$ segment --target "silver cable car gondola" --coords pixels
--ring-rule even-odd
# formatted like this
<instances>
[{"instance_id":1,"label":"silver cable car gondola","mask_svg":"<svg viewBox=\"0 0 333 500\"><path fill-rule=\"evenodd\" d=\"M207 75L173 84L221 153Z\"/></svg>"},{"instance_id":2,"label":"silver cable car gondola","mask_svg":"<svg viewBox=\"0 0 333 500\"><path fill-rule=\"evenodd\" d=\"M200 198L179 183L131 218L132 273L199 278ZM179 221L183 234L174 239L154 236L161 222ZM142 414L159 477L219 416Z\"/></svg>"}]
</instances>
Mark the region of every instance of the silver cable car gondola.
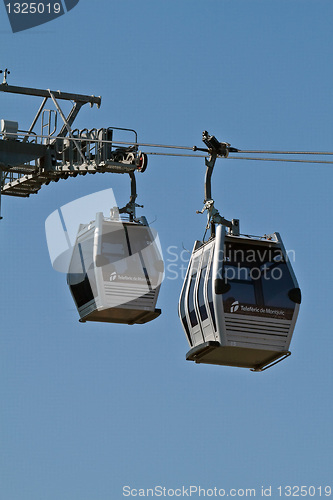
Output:
<instances>
[{"instance_id":1,"label":"silver cable car gondola","mask_svg":"<svg viewBox=\"0 0 333 500\"><path fill-rule=\"evenodd\" d=\"M161 314L161 310L155 308L164 272L164 267L158 237L149 226L144 216L136 220L134 215L135 201L135 175L131 172L132 190L131 202L122 210L112 209L110 218L105 218L103 213L97 213L94 221L85 225L80 225L73 251L68 271L67 280L71 293L79 313L81 322L92 321L131 324L143 324L156 318ZM129 214L129 220L123 220L120 216L121 212Z\"/></svg>"},{"instance_id":2,"label":"silver cable car gondola","mask_svg":"<svg viewBox=\"0 0 333 500\"><path fill-rule=\"evenodd\" d=\"M246 367L256 371L262 371L290 355L289 347L301 302L301 293L281 238L278 233L261 238L239 235L239 220L228 221L222 218L214 207L210 187L210 179L217 155L227 156L229 144L217 143L221 145L218 154L214 148L210 148L211 158L205 162L207 166L206 183L206 203L204 209L208 211L212 232L210 239L206 242L196 241L194 246L181 293L179 304L179 315L188 341L191 348L185 359L201 363L242 367ZM206 143L215 138L204 132L204 138Z\"/></svg>"}]
</instances>

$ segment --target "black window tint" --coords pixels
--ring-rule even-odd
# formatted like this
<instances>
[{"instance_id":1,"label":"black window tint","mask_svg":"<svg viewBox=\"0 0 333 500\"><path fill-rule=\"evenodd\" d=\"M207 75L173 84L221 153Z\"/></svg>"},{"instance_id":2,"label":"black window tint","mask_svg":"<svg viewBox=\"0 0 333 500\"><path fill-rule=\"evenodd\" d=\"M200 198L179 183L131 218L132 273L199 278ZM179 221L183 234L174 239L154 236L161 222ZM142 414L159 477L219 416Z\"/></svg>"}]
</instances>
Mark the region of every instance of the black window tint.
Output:
<instances>
[{"instance_id":1,"label":"black window tint","mask_svg":"<svg viewBox=\"0 0 333 500\"><path fill-rule=\"evenodd\" d=\"M213 301L212 285L213 287L212 280L212 273L213 261L212 259L209 273L208 286L207 294L208 296L209 307L213 323L214 329L216 332L216 324L214 308Z\"/></svg>"},{"instance_id":2,"label":"black window tint","mask_svg":"<svg viewBox=\"0 0 333 500\"><path fill-rule=\"evenodd\" d=\"M87 275L85 275L84 280L81 282L70 286L71 291L76 304L77 304L77 307L80 307L94 299L94 297L90 284L90 282Z\"/></svg>"},{"instance_id":3,"label":"black window tint","mask_svg":"<svg viewBox=\"0 0 333 500\"><path fill-rule=\"evenodd\" d=\"M256 297L254 283L251 277L249 268L243 267L240 268L236 266L226 265L224 267L224 276L227 280L231 287L229 291L223 295L223 302L229 301L233 298L232 302L237 299L239 301L248 304L256 304Z\"/></svg>"},{"instance_id":4,"label":"black window tint","mask_svg":"<svg viewBox=\"0 0 333 500\"><path fill-rule=\"evenodd\" d=\"M75 301L78 307L80 307L94 299L97 294L92 255L93 251L93 238L89 238L75 245L67 279L69 285Z\"/></svg>"},{"instance_id":5,"label":"black window tint","mask_svg":"<svg viewBox=\"0 0 333 500\"><path fill-rule=\"evenodd\" d=\"M188 305L190 321L192 327L195 327L198 323L197 317L195 312L194 301L194 290L197 273L196 273L191 276L191 281L189 290Z\"/></svg>"},{"instance_id":6,"label":"black window tint","mask_svg":"<svg viewBox=\"0 0 333 500\"><path fill-rule=\"evenodd\" d=\"M290 308L294 308L294 303L288 298L288 291L294 288L294 285L286 263L282 263L267 265L265 270L263 268L262 277L262 284L264 300L265 305L273 307Z\"/></svg>"},{"instance_id":7,"label":"black window tint","mask_svg":"<svg viewBox=\"0 0 333 500\"><path fill-rule=\"evenodd\" d=\"M292 276L284 259L281 249L275 245L242 244L243 243L228 243L226 247L224 261L224 276L231 287L229 291L223 295L224 308L226 312L234 312L235 307L239 305L238 312L240 313L243 305L256 306L256 309L250 310L246 312L258 313L261 315L267 314L270 318L273 312L265 309L271 307L286 310L283 317L287 318L291 314L295 306L294 302L289 299L288 292L294 288Z\"/></svg>"},{"instance_id":8,"label":"black window tint","mask_svg":"<svg viewBox=\"0 0 333 500\"><path fill-rule=\"evenodd\" d=\"M101 248L102 255L107 259L109 263L113 263L125 258L128 257L129 253L125 230L120 224L116 224L121 228L116 230L115 231L114 226L104 224L103 227L102 243Z\"/></svg>"},{"instance_id":9,"label":"black window tint","mask_svg":"<svg viewBox=\"0 0 333 500\"><path fill-rule=\"evenodd\" d=\"M181 296L180 305L180 314L182 323L186 332L187 337L189 342L192 347L193 344L191 338L187 321L185 311L185 288Z\"/></svg>"},{"instance_id":10,"label":"black window tint","mask_svg":"<svg viewBox=\"0 0 333 500\"><path fill-rule=\"evenodd\" d=\"M147 226L126 226L128 235L131 252L131 261L136 263L137 267L142 274L143 271L149 285L156 286L160 283L162 278L164 267L163 261L159 249L155 240L157 237L157 233Z\"/></svg>"},{"instance_id":11,"label":"black window tint","mask_svg":"<svg viewBox=\"0 0 333 500\"><path fill-rule=\"evenodd\" d=\"M103 223L103 229L101 251L101 258L103 278L104 281L109 281L111 275L116 275L119 280L123 277L131 277L133 286L145 284L150 285L148 274L141 253L136 251L140 244L140 229L145 229L140 227L139 228L131 227L117 223ZM136 243L137 247L133 249L131 245Z\"/></svg>"},{"instance_id":12,"label":"black window tint","mask_svg":"<svg viewBox=\"0 0 333 500\"><path fill-rule=\"evenodd\" d=\"M200 316L202 321L204 321L208 318L208 314L206 308L204 298L204 282L206 274L207 268L208 267L204 267L203 269L202 267L200 278L198 290L198 298L199 310Z\"/></svg>"}]
</instances>

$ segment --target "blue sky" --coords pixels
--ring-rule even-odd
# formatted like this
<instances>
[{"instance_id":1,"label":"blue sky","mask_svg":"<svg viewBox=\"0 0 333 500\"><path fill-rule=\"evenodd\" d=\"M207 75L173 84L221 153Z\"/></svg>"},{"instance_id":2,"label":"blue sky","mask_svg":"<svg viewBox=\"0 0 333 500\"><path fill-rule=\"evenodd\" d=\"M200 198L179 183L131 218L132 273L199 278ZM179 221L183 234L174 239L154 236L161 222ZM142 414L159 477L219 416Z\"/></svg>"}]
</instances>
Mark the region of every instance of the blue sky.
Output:
<instances>
[{"instance_id":1,"label":"blue sky","mask_svg":"<svg viewBox=\"0 0 333 500\"><path fill-rule=\"evenodd\" d=\"M257 235L279 231L287 248L296 251L294 269L304 296L288 360L262 374L243 369L200 365L184 361L188 345L176 312L182 279L174 279L171 250L177 253L180 274L182 248L191 249L195 239L201 239L207 219L195 213L203 205L204 160L199 159L150 156L147 172L137 175L139 202L145 206L137 215L145 215L159 233L166 265L166 277L158 300L163 316L143 326L80 324L63 274L55 272L50 264L44 232L45 218L63 204L102 189L112 188L120 205L128 202L129 182L125 176L110 175L90 176L51 184L26 200L3 197L0 230L1 281L0 388L0 498L14 500L103 500L123 498L122 487L151 488L160 485L168 488L195 485L205 488L250 488L273 487L272 498L278 498L278 485L329 486L332 460L332 297L331 233L333 167L324 165L218 160L213 177L213 196L217 207L226 218L239 218L242 232ZM332 151L333 81L332 3L324 0L252 0L110 1L90 2L83 0L67 14L40 27L12 35L3 5L0 24L1 69L10 68L10 84L103 96L101 109L84 107L74 124L79 128L118 126L137 129L140 142L200 146L203 129L240 149L267 149ZM18 121L21 129L27 129L41 101L2 94L0 118Z\"/></svg>"}]
</instances>

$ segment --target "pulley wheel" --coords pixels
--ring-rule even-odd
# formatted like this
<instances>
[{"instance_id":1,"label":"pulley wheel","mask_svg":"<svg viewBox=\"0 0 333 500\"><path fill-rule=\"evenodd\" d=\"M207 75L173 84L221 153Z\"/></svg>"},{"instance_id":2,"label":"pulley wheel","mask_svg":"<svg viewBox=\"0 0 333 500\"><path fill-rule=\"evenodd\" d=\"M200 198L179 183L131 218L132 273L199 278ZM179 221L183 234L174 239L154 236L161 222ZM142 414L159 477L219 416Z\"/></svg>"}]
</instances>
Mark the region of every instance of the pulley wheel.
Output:
<instances>
[{"instance_id":1,"label":"pulley wheel","mask_svg":"<svg viewBox=\"0 0 333 500\"><path fill-rule=\"evenodd\" d=\"M146 154L139 151L138 156L138 163L137 170L142 173L146 170L148 163L148 158Z\"/></svg>"}]
</instances>

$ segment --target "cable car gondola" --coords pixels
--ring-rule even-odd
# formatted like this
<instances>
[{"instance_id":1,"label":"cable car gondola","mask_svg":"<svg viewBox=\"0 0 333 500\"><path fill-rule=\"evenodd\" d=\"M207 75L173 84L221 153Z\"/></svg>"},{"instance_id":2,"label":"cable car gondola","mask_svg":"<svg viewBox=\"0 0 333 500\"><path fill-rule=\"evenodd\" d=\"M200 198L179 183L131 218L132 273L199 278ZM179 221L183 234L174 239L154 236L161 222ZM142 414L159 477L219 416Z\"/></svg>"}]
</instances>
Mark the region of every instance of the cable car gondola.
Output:
<instances>
[{"instance_id":1,"label":"cable car gondola","mask_svg":"<svg viewBox=\"0 0 333 500\"><path fill-rule=\"evenodd\" d=\"M186 359L201 363L251 368L254 371L262 371L290 355L289 347L301 302L301 293L281 238L278 233L261 238L239 235L239 220L228 221L221 217L215 208L211 198L210 183L212 171L217 155L210 149L211 159L206 161L206 207L212 232L208 242L196 241L193 249L179 301L179 316L191 349L186 355Z\"/></svg>"},{"instance_id":2,"label":"cable car gondola","mask_svg":"<svg viewBox=\"0 0 333 500\"><path fill-rule=\"evenodd\" d=\"M267 365L290 355L289 347L301 300L301 294L280 236L277 232L269 239L252 238L227 234L223 225L218 225L215 236L205 243L199 242L195 243L182 291L180 300L179 313L191 349L187 354L187 359L200 363L246 367L261 371Z\"/></svg>"},{"instance_id":3,"label":"cable car gondola","mask_svg":"<svg viewBox=\"0 0 333 500\"><path fill-rule=\"evenodd\" d=\"M97 213L95 221L85 225L80 225L68 270L67 281L73 298L79 313L81 322L92 321L131 324L143 324L156 318L161 314L161 310L155 308L164 272L164 267L158 237L149 226L144 216L138 219L133 216L133 212L135 196L132 195L131 201L124 210L112 209L110 218L104 217L103 213ZM129 220L123 220L120 216L121 211L130 214ZM133 188L134 174L131 174Z\"/></svg>"}]
</instances>

